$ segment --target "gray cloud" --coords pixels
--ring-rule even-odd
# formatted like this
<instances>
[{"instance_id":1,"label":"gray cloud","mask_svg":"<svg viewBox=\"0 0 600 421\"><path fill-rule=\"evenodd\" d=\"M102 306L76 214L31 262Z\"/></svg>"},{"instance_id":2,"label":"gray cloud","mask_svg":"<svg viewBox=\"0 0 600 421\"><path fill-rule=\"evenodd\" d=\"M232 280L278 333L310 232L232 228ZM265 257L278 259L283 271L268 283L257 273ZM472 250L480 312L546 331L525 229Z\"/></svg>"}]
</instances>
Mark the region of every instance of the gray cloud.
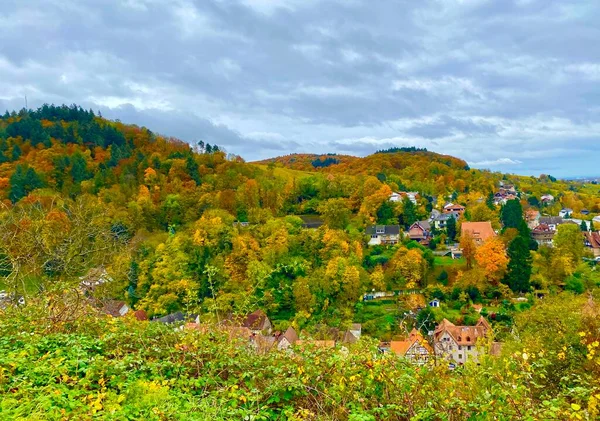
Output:
<instances>
[{"instance_id":1,"label":"gray cloud","mask_svg":"<svg viewBox=\"0 0 600 421\"><path fill-rule=\"evenodd\" d=\"M593 0L570 2L555 0L438 0L382 2L359 0L177 0L166 2L155 0L3 0L0 15L0 107L20 109L26 95L31 106L52 103L75 103L101 110L105 116L146 126L153 130L192 142L202 139L254 160L290 152L337 152L364 155L385 147L415 145L460 157L477 166L528 174L587 175L595 174L600 132L600 50L595 46L600 38L600 3Z\"/></svg>"}]
</instances>

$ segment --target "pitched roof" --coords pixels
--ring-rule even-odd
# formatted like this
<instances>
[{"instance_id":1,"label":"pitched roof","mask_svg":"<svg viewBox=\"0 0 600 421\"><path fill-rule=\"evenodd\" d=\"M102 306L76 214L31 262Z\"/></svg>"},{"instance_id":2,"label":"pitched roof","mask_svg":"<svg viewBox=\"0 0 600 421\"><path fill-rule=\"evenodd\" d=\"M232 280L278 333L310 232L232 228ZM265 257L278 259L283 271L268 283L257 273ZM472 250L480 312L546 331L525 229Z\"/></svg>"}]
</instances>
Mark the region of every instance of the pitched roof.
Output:
<instances>
[{"instance_id":1,"label":"pitched roof","mask_svg":"<svg viewBox=\"0 0 600 421\"><path fill-rule=\"evenodd\" d=\"M426 221L420 221L416 222L424 229L427 230L431 230L431 227L430 222L425 220Z\"/></svg>"},{"instance_id":2,"label":"pitched roof","mask_svg":"<svg viewBox=\"0 0 600 421\"><path fill-rule=\"evenodd\" d=\"M472 235L474 239L480 239L481 241L485 241L490 238L496 236L490 221L486 221L484 222L463 222L461 225L461 232L463 236L467 231Z\"/></svg>"},{"instance_id":3,"label":"pitched roof","mask_svg":"<svg viewBox=\"0 0 600 421\"><path fill-rule=\"evenodd\" d=\"M185 319L185 315L181 312L176 312L157 319L156 320L156 321L161 323L168 324L186 320Z\"/></svg>"},{"instance_id":4,"label":"pitched roof","mask_svg":"<svg viewBox=\"0 0 600 421\"><path fill-rule=\"evenodd\" d=\"M120 317L128 311L128 307L125 313L121 314L122 309L127 306L124 301L114 300L105 300L102 304L102 310L104 313L114 317Z\"/></svg>"},{"instance_id":5,"label":"pitched roof","mask_svg":"<svg viewBox=\"0 0 600 421\"><path fill-rule=\"evenodd\" d=\"M584 235L590 247L595 248L600 248L600 232L585 232Z\"/></svg>"},{"instance_id":6,"label":"pitched roof","mask_svg":"<svg viewBox=\"0 0 600 421\"><path fill-rule=\"evenodd\" d=\"M299 338L294 328L290 326L285 332L285 333L278 338L279 343L280 342L285 338L290 344L293 344L298 341Z\"/></svg>"},{"instance_id":7,"label":"pitched roof","mask_svg":"<svg viewBox=\"0 0 600 421\"><path fill-rule=\"evenodd\" d=\"M376 231L383 229L383 235L398 235L400 232L400 226L398 225L371 225L366 228L366 234L372 235L377 234L381 234Z\"/></svg>"},{"instance_id":8,"label":"pitched roof","mask_svg":"<svg viewBox=\"0 0 600 421\"><path fill-rule=\"evenodd\" d=\"M404 341L391 341L390 344L390 350L396 354L399 355L405 355L406 353L413 343L413 342L406 340Z\"/></svg>"},{"instance_id":9,"label":"pitched roof","mask_svg":"<svg viewBox=\"0 0 600 421\"><path fill-rule=\"evenodd\" d=\"M549 217L541 217L539 221L541 223L539 224L554 225L558 225L563 223L564 221L562 217L558 216L551 216Z\"/></svg>"},{"instance_id":10,"label":"pitched roof","mask_svg":"<svg viewBox=\"0 0 600 421\"><path fill-rule=\"evenodd\" d=\"M541 224L537 226L532 230L532 233L538 233L551 232L555 232L546 224Z\"/></svg>"},{"instance_id":11,"label":"pitched roof","mask_svg":"<svg viewBox=\"0 0 600 421\"><path fill-rule=\"evenodd\" d=\"M143 321L148 320L148 316L146 312L144 310L140 309L141 310L136 310L133 314L135 318L139 321Z\"/></svg>"},{"instance_id":12,"label":"pitched roof","mask_svg":"<svg viewBox=\"0 0 600 421\"><path fill-rule=\"evenodd\" d=\"M268 319L267 315L261 310L257 310L252 313L248 314L240 326L254 330L262 330L265 323Z\"/></svg>"},{"instance_id":13,"label":"pitched roof","mask_svg":"<svg viewBox=\"0 0 600 421\"><path fill-rule=\"evenodd\" d=\"M479 317L478 321L475 326L480 326L484 327L489 330L491 327L488 321L482 316Z\"/></svg>"},{"instance_id":14,"label":"pitched roof","mask_svg":"<svg viewBox=\"0 0 600 421\"><path fill-rule=\"evenodd\" d=\"M358 339L350 330L346 330L348 331L345 331L341 339L342 343L346 343L351 344L355 343L359 340Z\"/></svg>"},{"instance_id":15,"label":"pitched roof","mask_svg":"<svg viewBox=\"0 0 600 421\"><path fill-rule=\"evenodd\" d=\"M390 350L398 355L404 355L417 343L425 348L427 351L432 352L430 345L425 340L420 332L414 328L409 334L408 338L402 341L390 341Z\"/></svg>"},{"instance_id":16,"label":"pitched roof","mask_svg":"<svg viewBox=\"0 0 600 421\"><path fill-rule=\"evenodd\" d=\"M479 338L485 337L490 327L489 323L482 316L480 318L475 326L457 326L445 319L436 328L434 332L434 340L439 342L439 338L446 332L451 335L458 345L474 345Z\"/></svg>"}]
</instances>

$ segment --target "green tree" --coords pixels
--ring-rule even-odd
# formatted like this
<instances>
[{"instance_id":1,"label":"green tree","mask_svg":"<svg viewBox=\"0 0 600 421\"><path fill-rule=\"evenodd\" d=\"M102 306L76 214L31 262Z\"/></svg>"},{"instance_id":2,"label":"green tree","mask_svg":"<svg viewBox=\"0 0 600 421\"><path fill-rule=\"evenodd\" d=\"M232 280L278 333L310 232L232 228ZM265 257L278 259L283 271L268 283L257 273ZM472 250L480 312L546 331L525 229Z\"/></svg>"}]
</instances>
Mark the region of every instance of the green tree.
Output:
<instances>
[{"instance_id":1,"label":"green tree","mask_svg":"<svg viewBox=\"0 0 600 421\"><path fill-rule=\"evenodd\" d=\"M584 253L584 246L580 227L574 224L563 224L558 226L558 230L553 240L556 253L561 256L569 260L574 269L581 261Z\"/></svg>"},{"instance_id":2,"label":"green tree","mask_svg":"<svg viewBox=\"0 0 600 421\"><path fill-rule=\"evenodd\" d=\"M530 280L532 269L532 259L527 240L523 236L519 235L510 243L507 252L509 260L506 277L505 275L504 282L515 292L526 292L530 290Z\"/></svg>"},{"instance_id":3,"label":"green tree","mask_svg":"<svg viewBox=\"0 0 600 421\"><path fill-rule=\"evenodd\" d=\"M318 208L319 213L323 216L326 224L333 229L344 229L348 224L351 213L347 199L337 198L335 199L330 199L322 203Z\"/></svg>"},{"instance_id":4,"label":"green tree","mask_svg":"<svg viewBox=\"0 0 600 421\"><path fill-rule=\"evenodd\" d=\"M394 205L389 201L384 201L377 211L377 220L379 223L386 224L392 222L391 220L395 218L394 209Z\"/></svg>"},{"instance_id":5,"label":"green tree","mask_svg":"<svg viewBox=\"0 0 600 421\"><path fill-rule=\"evenodd\" d=\"M518 200L514 199L515 200L510 200L502 207L500 215L504 230L510 228L514 228L519 229L523 220L523 210L521 205Z\"/></svg>"},{"instance_id":6,"label":"green tree","mask_svg":"<svg viewBox=\"0 0 600 421\"><path fill-rule=\"evenodd\" d=\"M80 152L76 152L71 158L71 164L72 162L71 171L71 175L75 184L78 184L87 179L90 178L90 173L87 168L87 163L84 157Z\"/></svg>"},{"instance_id":7,"label":"green tree","mask_svg":"<svg viewBox=\"0 0 600 421\"><path fill-rule=\"evenodd\" d=\"M456 219L453 216L448 219L446 226L447 235L449 240L451 241L455 241L457 233L456 223Z\"/></svg>"},{"instance_id":8,"label":"green tree","mask_svg":"<svg viewBox=\"0 0 600 421\"><path fill-rule=\"evenodd\" d=\"M586 221L584 220L583 219L580 225L580 228L582 232L586 232L588 231L588 227Z\"/></svg>"},{"instance_id":9,"label":"green tree","mask_svg":"<svg viewBox=\"0 0 600 421\"><path fill-rule=\"evenodd\" d=\"M417 221L417 212L416 207L409 198L405 197L403 201L403 221L406 227L410 226Z\"/></svg>"}]
</instances>

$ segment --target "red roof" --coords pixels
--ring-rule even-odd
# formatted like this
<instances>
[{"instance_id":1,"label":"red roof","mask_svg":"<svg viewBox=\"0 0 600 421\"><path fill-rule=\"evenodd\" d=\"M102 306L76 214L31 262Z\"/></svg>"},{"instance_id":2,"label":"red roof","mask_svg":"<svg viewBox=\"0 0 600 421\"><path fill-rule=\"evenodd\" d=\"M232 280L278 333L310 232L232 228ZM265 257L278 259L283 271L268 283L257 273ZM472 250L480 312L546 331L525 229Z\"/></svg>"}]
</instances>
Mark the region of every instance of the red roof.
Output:
<instances>
[{"instance_id":1,"label":"red roof","mask_svg":"<svg viewBox=\"0 0 600 421\"><path fill-rule=\"evenodd\" d=\"M466 232L470 233L474 240L479 240L482 242L484 242L490 238L496 236L495 232L492 227L491 222L488 221L484 222L463 222L461 225L461 232L463 236Z\"/></svg>"}]
</instances>

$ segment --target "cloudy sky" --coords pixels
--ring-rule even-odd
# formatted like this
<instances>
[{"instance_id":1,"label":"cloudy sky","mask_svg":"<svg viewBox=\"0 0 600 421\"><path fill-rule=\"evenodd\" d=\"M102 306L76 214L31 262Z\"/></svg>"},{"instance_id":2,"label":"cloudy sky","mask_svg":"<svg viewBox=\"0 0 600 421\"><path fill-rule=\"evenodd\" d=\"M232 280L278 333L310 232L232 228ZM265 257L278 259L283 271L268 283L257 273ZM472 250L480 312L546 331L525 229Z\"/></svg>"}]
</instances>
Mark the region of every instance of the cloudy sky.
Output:
<instances>
[{"instance_id":1,"label":"cloudy sky","mask_svg":"<svg viewBox=\"0 0 600 421\"><path fill-rule=\"evenodd\" d=\"M201 139L252 160L296 152L337 152L363 156L390 146L418 146L461 157L475 167L525 174L549 173L558 176L600 176L598 165L600 142L600 0L27 0L0 0L0 110L22 108L27 95L30 108L46 103L75 103L101 111L104 116L146 126L155 131L193 142Z\"/></svg>"}]
</instances>

